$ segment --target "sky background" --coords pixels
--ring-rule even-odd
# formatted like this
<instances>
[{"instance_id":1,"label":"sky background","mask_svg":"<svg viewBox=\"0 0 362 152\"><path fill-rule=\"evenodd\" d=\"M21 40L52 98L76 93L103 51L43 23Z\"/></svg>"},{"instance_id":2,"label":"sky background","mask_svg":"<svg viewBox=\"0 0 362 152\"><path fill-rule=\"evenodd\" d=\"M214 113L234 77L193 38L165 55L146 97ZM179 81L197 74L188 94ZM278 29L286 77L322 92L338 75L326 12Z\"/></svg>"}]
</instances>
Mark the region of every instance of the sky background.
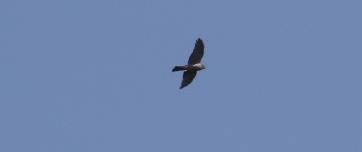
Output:
<instances>
[{"instance_id":1,"label":"sky background","mask_svg":"<svg viewBox=\"0 0 362 152\"><path fill-rule=\"evenodd\" d=\"M0 0L0 152L160 152L295 152L362 152L362 39L361 0L306 0L300 1L278 0L227 0L223 1L195 0L61 0ZM182 73L171 73L172 66L185 64L197 38L203 38L206 47L203 61L208 68L200 72L192 84L179 91Z\"/></svg>"}]
</instances>

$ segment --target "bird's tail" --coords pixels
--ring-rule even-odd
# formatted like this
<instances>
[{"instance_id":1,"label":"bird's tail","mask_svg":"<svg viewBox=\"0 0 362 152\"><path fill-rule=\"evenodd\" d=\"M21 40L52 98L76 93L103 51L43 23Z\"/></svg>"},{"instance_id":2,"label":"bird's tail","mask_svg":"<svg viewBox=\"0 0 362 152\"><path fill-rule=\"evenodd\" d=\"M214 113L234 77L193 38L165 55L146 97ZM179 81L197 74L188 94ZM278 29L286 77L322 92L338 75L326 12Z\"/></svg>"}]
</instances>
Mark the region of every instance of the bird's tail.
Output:
<instances>
[{"instance_id":1,"label":"bird's tail","mask_svg":"<svg viewBox=\"0 0 362 152\"><path fill-rule=\"evenodd\" d=\"M186 66L175 66L172 70L172 72L179 71L181 71L186 70Z\"/></svg>"}]
</instances>

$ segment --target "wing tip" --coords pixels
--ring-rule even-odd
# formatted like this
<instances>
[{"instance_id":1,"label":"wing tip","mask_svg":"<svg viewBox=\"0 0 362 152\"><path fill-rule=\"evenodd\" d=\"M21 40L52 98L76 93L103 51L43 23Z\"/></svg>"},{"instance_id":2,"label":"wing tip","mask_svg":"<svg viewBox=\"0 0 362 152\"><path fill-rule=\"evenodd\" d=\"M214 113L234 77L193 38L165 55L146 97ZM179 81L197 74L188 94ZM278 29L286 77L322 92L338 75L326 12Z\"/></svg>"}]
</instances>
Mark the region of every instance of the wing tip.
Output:
<instances>
[{"instance_id":1,"label":"wing tip","mask_svg":"<svg viewBox=\"0 0 362 152\"><path fill-rule=\"evenodd\" d=\"M199 37L196 41L196 45L202 46L203 48L204 45L203 40L200 38Z\"/></svg>"},{"instance_id":2,"label":"wing tip","mask_svg":"<svg viewBox=\"0 0 362 152\"><path fill-rule=\"evenodd\" d=\"M180 84L182 85L178 88L181 89L182 89L188 85L186 84Z\"/></svg>"}]
</instances>

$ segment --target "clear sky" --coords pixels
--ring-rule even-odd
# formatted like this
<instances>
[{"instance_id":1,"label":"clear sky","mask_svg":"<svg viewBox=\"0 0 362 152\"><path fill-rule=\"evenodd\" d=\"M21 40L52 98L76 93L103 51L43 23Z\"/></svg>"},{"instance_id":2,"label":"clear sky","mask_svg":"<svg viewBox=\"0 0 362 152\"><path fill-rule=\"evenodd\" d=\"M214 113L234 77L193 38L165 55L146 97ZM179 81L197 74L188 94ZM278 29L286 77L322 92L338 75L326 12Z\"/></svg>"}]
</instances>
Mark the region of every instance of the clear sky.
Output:
<instances>
[{"instance_id":1,"label":"clear sky","mask_svg":"<svg viewBox=\"0 0 362 152\"><path fill-rule=\"evenodd\" d=\"M299 1L281 0L238 0L233 1L187 0L28 0L0 0L0 151L7 152L206 152L362 152L362 39L361 0L303 0ZM203 39L206 47L204 59L207 69L200 72L192 84L179 91L182 73L171 73L172 66L186 63L198 37Z\"/></svg>"}]
</instances>

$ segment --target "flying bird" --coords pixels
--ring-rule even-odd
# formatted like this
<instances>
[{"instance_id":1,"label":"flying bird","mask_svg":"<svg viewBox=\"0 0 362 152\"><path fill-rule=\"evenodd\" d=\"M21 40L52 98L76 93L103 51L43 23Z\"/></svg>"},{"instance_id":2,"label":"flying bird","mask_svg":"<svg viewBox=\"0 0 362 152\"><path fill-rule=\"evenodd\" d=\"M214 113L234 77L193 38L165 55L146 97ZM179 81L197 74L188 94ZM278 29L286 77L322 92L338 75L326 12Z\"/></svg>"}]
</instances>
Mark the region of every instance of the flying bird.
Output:
<instances>
[{"instance_id":1,"label":"flying bird","mask_svg":"<svg viewBox=\"0 0 362 152\"><path fill-rule=\"evenodd\" d=\"M172 70L172 72L179 71L184 71L183 73L183 77L182 82L180 88L181 89L185 87L191 83L195 77L198 71L205 69L205 65L201 63L201 60L204 54L204 46L203 42L199 37L196 41L195 46L192 53L189 58L187 65L179 66L175 66Z\"/></svg>"}]
</instances>

